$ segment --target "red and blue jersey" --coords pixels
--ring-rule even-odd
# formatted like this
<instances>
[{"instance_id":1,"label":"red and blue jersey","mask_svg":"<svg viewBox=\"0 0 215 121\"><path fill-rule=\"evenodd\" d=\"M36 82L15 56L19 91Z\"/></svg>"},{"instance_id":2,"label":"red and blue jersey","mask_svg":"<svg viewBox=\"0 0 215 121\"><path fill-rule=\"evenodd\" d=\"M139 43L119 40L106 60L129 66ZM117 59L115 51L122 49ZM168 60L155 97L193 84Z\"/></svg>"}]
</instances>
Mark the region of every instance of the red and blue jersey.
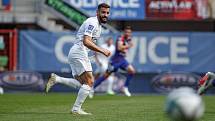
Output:
<instances>
[{"instance_id":1,"label":"red and blue jersey","mask_svg":"<svg viewBox=\"0 0 215 121\"><path fill-rule=\"evenodd\" d=\"M126 70L126 69L129 64L125 58L127 53L128 49L126 51L122 51L118 50L118 42L121 41L122 41L123 45L128 45L131 40L132 39L125 39L125 38L124 36L120 36L116 41L116 46L114 47L116 47L114 55L111 57L110 62L110 63L112 67L113 68L108 70L114 72L118 70L118 68L120 68L124 70Z\"/></svg>"},{"instance_id":2,"label":"red and blue jersey","mask_svg":"<svg viewBox=\"0 0 215 121\"><path fill-rule=\"evenodd\" d=\"M116 46L114 47L116 47L115 51L116 49L114 56L119 57L125 57L127 53L128 49L126 51L122 51L118 50L118 43L120 40L123 44L124 45L128 45L131 40L132 39L124 39L126 38L122 35L123 36L118 37L116 41Z\"/></svg>"}]
</instances>

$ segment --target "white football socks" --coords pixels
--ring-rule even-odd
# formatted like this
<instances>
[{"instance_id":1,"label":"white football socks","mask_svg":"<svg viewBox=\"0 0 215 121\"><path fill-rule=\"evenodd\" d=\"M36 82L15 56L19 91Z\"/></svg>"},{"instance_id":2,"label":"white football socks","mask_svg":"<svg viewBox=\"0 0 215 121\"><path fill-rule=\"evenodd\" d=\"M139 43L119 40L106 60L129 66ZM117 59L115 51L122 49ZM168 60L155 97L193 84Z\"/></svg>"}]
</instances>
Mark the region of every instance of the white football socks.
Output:
<instances>
[{"instance_id":1,"label":"white football socks","mask_svg":"<svg viewBox=\"0 0 215 121\"><path fill-rule=\"evenodd\" d=\"M113 91L113 89L114 77L110 75L107 80L108 82L107 92L108 91Z\"/></svg>"},{"instance_id":2,"label":"white football socks","mask_svg":"<svg viewBox=\"0 0 215 121\"><path fill-rule=\"evenodd\" d=\"M72 111L76 111L80 110L82 105L89 94L91 89L91 87L85 84L83 84L79 90L76 100L73 106Z\"/></svg>"},{"instance_id":3,"label":"white football socks","mask_svg":"<svg viewBox=\"0 0 215 121\"><path fill-rule=\"evenodd\" d=\"M79 89L81 87L81 83L77 80L73 78L67 78L61 77L57 75L56 76L56 81L57 83L61 83L74 88L77 89Z\"/></svg>"}]
</instances>

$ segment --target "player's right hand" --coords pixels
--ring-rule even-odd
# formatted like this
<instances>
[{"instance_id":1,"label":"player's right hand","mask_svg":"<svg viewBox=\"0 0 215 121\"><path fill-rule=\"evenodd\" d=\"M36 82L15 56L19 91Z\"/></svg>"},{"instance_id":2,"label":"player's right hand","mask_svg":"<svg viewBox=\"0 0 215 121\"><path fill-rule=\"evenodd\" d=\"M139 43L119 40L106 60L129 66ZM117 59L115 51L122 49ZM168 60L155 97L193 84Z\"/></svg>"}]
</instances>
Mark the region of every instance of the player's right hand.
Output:
<instances>
[{"instance_id":1,"label":"player's right hand","mask_svg":"<svg viewBox=\"0 0 215 121\"><path fill-rule=\"evenodd\" d=\"M108 50L103 48L103 54L107 57L109 57L111 54L112 53Z\"/></svg>"}]
</instances>

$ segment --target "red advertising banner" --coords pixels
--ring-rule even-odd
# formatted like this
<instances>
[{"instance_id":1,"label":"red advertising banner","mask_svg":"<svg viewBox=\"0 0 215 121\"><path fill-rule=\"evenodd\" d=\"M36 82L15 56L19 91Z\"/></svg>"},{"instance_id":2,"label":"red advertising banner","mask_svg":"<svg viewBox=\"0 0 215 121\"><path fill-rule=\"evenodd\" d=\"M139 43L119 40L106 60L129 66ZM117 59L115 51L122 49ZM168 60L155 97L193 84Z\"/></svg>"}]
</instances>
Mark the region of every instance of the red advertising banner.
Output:
<instances>
[{"instance_id":1,"label":"red advertising banner","mask_svg":"<svg viewBox=\"0 0 215 121\"><path fill-rule=\"evenodd\" d=\"M150 19L167 19L184 20L201 19L208 18L209 16L208 5L208 1L206 0L146 0L146 17Z\"/></svg>"},{"instance_id":2,"label":"red advertising banner","mask_svg":"<svg viewBox=\"0 0 215 121\"><path fill-rule=\"evenodd\" d=\"M5 71L12 70L16 70L17 60L17 31L15 30L0 30L0 72Z\"/></svg>"}]
</instances>

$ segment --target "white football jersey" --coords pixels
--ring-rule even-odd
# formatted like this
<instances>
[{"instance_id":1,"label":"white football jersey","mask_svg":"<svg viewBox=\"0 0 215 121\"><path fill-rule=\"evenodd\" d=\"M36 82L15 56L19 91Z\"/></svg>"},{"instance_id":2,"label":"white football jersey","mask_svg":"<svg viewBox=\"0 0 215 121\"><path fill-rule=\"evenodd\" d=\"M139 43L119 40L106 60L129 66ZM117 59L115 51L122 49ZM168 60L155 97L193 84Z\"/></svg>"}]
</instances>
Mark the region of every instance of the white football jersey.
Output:
<instances>
[{"instance_id":1,"label":"white football jersey","mask_svg":"<svg viewBox=\"0 0 215 121\"><path fill-rule=\"evenodd\" d=\"M74 56L78 58L85 57L89 56L88 55L88 53L89 49L85 46L84 47L83 40L84 35L88 35L88 36L92 37L93 42L96 43L96 40L100 37L101 31L101 24L99 24L99 22L97 18L98 17L91 17L89 18L85 21L84 22L80 27L76 35L76 39L73 46L70 51L70 55L71 53L73 57Z\"/></svg>"}]
</instances>

